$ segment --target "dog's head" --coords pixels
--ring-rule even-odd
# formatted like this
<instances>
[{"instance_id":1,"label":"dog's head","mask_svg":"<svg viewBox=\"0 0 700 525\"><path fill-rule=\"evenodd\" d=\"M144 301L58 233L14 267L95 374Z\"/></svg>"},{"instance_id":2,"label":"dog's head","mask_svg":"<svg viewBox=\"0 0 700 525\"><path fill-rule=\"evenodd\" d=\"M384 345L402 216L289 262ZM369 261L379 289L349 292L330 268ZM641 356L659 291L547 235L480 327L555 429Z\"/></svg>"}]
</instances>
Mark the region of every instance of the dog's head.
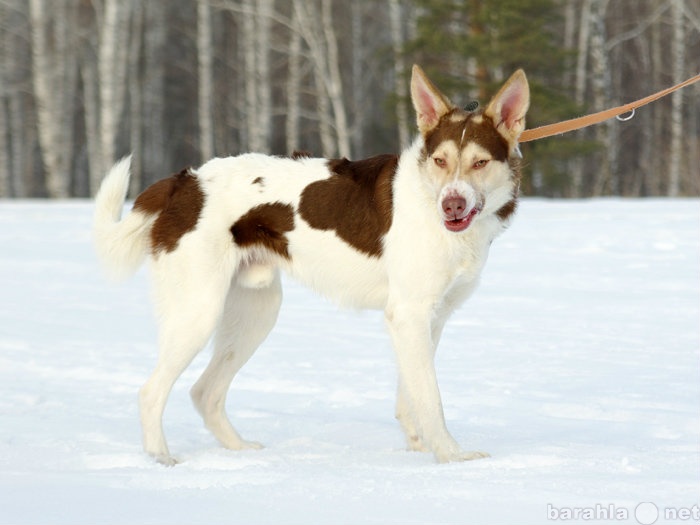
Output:
<instances>
[{"instance_id":1,"label":"dog's head","mask_svg":"<svg viewBox=\"0 0 700 525\"><path fill-rule=\"evenodd\" d=\"M515 209L519 180L518 161L520 157L517 140L525 127L525 115L529 105L529 89L525 73L521 70L516 71L493 98L482 112L472 113L454 106L430 81L418 66L414 66L411 81L411 97L416 111L418 127L423 138L423 147L420 157L421 170L426 182L434 190L439 212L447 229L454 232L463 232L481 216L496 214L503 220L507 219Z\"/></svg>"}]
</instances>

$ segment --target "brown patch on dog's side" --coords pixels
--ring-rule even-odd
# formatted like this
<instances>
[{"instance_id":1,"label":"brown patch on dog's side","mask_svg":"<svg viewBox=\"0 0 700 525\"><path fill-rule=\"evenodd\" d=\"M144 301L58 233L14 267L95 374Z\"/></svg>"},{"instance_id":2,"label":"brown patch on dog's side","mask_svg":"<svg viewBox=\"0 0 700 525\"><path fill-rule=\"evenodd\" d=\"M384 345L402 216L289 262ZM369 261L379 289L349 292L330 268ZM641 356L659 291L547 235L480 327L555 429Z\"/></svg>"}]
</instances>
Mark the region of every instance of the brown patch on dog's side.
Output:
<instances>
[{"instance_id":1,"label":"brown patch on dog's side","mask_svg":"<svg viewBox=\"0 0 700 525\"><path fill-rule=\"evenodd\" d=\"M235 243L241 247L251 247L257 245L276 253L285 258L289 259L288 240L285 234L294 229L294 210L291 205L277 202L259 205L251 209L234 223L230 229Z\"/></svg>"},{"instance_id":2,"label":"brown patch on dog's side","mask_svg":"<svg viewBox=\"0 0 700 525\"><path fill-rule=\"evenodd\" d=\"M423 160L432 155L442 142L452 140L458 147L474 141L489 152L496 161L504 161L508 158L509 150L508 144L504 137L495 129L492 118L478 114L468 113L458 108L453 108L450 112L443 116L437 126L425 135L424 140ZM473 119L477 114L482 119Z\"/></svg>"},{"instance_id":3,"label":"brown patch on dog's side","mask_svg":"<svg viewBox=\"0 0 700 525\"><path fill-rule=\"evenodd\" d=\"M383 248L382 239L391 226L393 214L393 181L399 158L395 155L385 154L358 161L350 161L344 158L327 161L328 169L334 173L332 177L312 183L303 190L299 205L299 214L313 229L332 230L343 240L357 250L371 256L380 256Z\"/></svg>"},{"instance_id":4,"label":"brown patch on dog's side","mask_svg":"<svg viewBox=\"0 0 700 525\"><path fill-rule=\"evenodd\" d=\"M154 255L162 251L169 252L175 250L182 236L196 227L204 202L205 197L200 187L197 177L188 168L172 176L156 182L143 191L137 198L134 204L134 209L148 215L159 214L151 229L151 248Z\"/></svg>"},{"instance_id":5,"label":"brown patch on dog's side","mask_svg":"<svg viewBox=\"0 0 700 525\"><path fill-rule=\"evenodd\" d=\"M264 179L263 177L256 177L252 182L252 184L256 184L264 187L265 184Z\"/></svg>"}]
</instances>

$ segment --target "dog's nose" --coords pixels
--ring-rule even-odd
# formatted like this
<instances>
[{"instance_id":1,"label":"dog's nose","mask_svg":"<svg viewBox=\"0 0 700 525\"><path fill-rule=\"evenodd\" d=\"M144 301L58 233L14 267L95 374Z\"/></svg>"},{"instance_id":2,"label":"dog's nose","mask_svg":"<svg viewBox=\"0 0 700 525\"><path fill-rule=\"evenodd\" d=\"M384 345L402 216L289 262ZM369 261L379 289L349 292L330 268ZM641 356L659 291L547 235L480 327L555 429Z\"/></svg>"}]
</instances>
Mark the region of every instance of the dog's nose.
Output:
<instances>
[{"instance_id":1,"label":"dog's nose","mask_svg":"<svg viewBox=\"0 0 700 525\"><path fill-rule=\"evenodd\" d=\"M459 219L464 215L466 207L466 199L462 197L458 196L454 196L445 198L442 202L442 207L444 212L447 217L454 219Z\"/></svg>"}]
</instances>

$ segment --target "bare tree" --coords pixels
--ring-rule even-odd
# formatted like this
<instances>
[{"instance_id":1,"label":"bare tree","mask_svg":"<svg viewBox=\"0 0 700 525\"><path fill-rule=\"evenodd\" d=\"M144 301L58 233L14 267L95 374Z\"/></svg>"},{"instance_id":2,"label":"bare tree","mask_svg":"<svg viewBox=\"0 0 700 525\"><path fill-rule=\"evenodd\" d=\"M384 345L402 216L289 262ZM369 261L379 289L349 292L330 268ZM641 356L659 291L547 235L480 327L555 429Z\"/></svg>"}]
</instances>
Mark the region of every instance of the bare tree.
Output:
<instances>
[{"instance_id":1,"label":"bare tree","mask_svg":"<svg viewBox=\"0 0 700 525\"><path fill-rule=\"evenodd\" d=\"M670 115L671 129L671 134L669 150L668 181L668 195L672 197L678 196L680 192L681 170L681 162L683 158L683 140L684 136L683 123L683 92L679 90L674 92L671 96L671 111ZM685 68L685 39L684 0L674 0L671 4L672 34L671 57L673 82L677 84L684 80Z\"/></svg>"},{"instance_id":2,"label":"bare tree","mask_svg":"<svg viewBox=\"0 0 700 525\"><path fill-rule=\"evenodd\" d=\"M339 63L336 34L333 26L332 5L331 0L321 0L320 15L315 6L304 0L294 0L294 8L297 12L297 18L302 36L308 47L313 66L315 81L320 132L323 154L328 157L337 154L350 157L350 138Z\"/></svg>"},{"instance_id":3,"label":"bare tree","mask_svg":"<svg viewBox=\"0 0 700 525\"><path fill-rule=\"evenodd\" d=\"M322 0L321 10L323 31L327 53L327 91L332 106L335 119L335 127L338 143L338 153L342 156L350 156L350 141L348 121L343 94L343 84L340 72L340 63L337 39L333 23L332 4L331 0Z\"/></svg>"},{"instance_id":4,"label":"bare tree","mask_svg":"<svg viewBox=\"0 0 700 525\"><path fill-rule=\"evenodd\" d=\"M10 196L10 179L11 163L9 137L9 117L8 102L10 97L9 84L9 64L10 58L5 38L0 43L0 198L5 198ZM0 2L0 24L4 25L4 21L9 18L9 8L5 4ZM2 26L0 35L4 37L8 34L8 28Z\"/></svg>"},{"instance_id":5,"label":"bare tree","mask_svg":"<svg viewBox=\"0 0 700 525\"><path fill-rule=\"evenodd\" d=\"M609 63L605 45L607 36L605 24L605 18L609 0L592 0L590 12L590 42L591 80L592 102L593 107L597 112L610 106L611 100L611 80ZM593 183L593 195L601 195L606 188L610 188L615 185L617 178L613 177L615 148L611 147L606 149L601 157L600 167L595 171ZM598 143L612 145L616 142L615 128L613 122L608 121L597 126L594 131L595 137ZM618 192L613 188L614 193Z\"/></svg>"},{"instance_id":6,"label":"bare tree","mask_svg":"<svg viewBox=\"0 0 700 525\"><path fill-rule=\"evenodd\" d=\"M245 41L249 43L243 48L244 60L244 72L246 111L243 115L246 126L247 149L259 152L269 152L271 117L272 113L271 100L270 54L271 40L271 20L273 8L273 0L242 0L243 11L241 16Z\"/></svg>"},{"instance_id":7,"label":"bare tree","mask_svg":"<svg viewBox=\"0 0 700 525\"><path fill-rule=\"evenodd\" d=\"M142 77L138 80L142 94L141 120L146 127L143 135L142 152L142 159L143 183L147 184L168 174L163 170L167 169L167 135L168 125L166 119L166 66L168 58L167 51L167 18L166 5L161 1L149 1L144 3L144 26L142 46L142 58L143 62Z\"/></svg>"},{"instance_id":8,"label":"bare tree","mask_svg":"<svg viewBox=\"0 0 700 525\"><path fill-rule=\"evenodd\" d=\"M394 87L397 100L395 107L399 140L399 145L401 149L405 148L409 145L411 138L409 123L408 94L408 88L404 73L408 69L403 54L405 43L403 27L403 20L406 18L403 16L401 3L397 0L390 0L389 4L390 20L392 40L392 46L394 62Z\"/></svg>"},{"instance_id":9,"label":"bare tree","mask_svg":"<svg viewBox=\"0 0 700 525\"><path fill-rule=\"evenodd\" d=\"M255 150L282 154L301 147L330 156L367 155L369 150L403 148L410 140L411 120L404 76L411 51L420 42L422 57L441 47L428 25L441 21L440 2L409 0L346 2L339 0L147 0L0 0L0 196L84 196L94 191L111 161L131 149L134 191L184 164L225 151ZM562 0L552 3L565 22L559 26L533 2L532 20L546 19L551 32L541 35L573 51L567 67L547 72L547 62L534 60L528 76L572 98L583 113L636 99L694 74L700 67L700 56L691 52L700 42L700 11L696 2L677 0ZM572 135L572 141L550 142L554 161L529 165L537 170L524 185L544 194L578 196L612 193L628 195L686 195L700 192L696 169L700 162L698 87L687 89L642 110L629 123L608 122ZM488 4L483 0L455 0L454 4L465 8L445 25L455 35L492 41L495 66L462 47L438 56L432 66L475 84L464 95L481 99L513 55L500 56L504 17L482 18ZM555 98L541 115L572 111L572 106ZM533 113L543 101L533 98Z\"/></svg>"},{"instance_id":10,"label":"bare tree","mask_svg":"<svg viewBox=\"0 0 700 525\"><path fill-rule=\"evenodd\" d=\"M43 159L46 170L46 186L49 196L53 198L66 198L70 196L71 170L71 159L74 138L72 122L74 106L73 95L75 88L77 67L74 34L76 16L75 3L68 0L57 0L52 2L50 10L45 0L30 0L29 6L31 18L33 65L33 85L38 108L38 127Z\"/></svg>"},{"instance_id":11,"label":"bare tree","mask_svg":"<svg viewBox=\"0 0 700 525\"><path fill-rule=\"evenodd\" d=\"M0 79L2 95L0 102L3 106L4 122L0 127L0 132L4 133L3 142L7 151L3 154L7 162L0 167L5 170L7 181L7 196L18 197L45 195L44 186L40 187L34 176L41 161L36 155L37 137L37 119L33 96L32 69L32 50L29 8L25 0L1 0L0 5L2 11L0 18L0 61Z\"/></svg>"},{"instance_id":12,"label":"bare tree","mask_svg":"<svg viewBox=\"0 0 700 525\"><path fill-rule=\"evenodd\" d=\"M104 0L103 11L98 17L99 27L99 47L98 60L100 107L100 140L103 171L107 170L116 159L116 138L123 108L125 103L127 62L129 46L123 44L124 37L129 34L129 16L131 8L131 2L122 0Z\"/></svg>"},{"instance_id":13,"label":"bare tree","mask_svg":"<svg viewBox=\"0 0 700 525\"><path fill-rule=\"evenodd\" d=\"M286 119L285 124L286 152L288 154L301 147L300 142L299 125L301 109L302 69L302 38L299 26L299 22L298 18L299 14L297 10L293 10L290 28L290 36L288 62L288 74L286 88Z\"/></svg>"},{"instance_id":14,"label":"bare tree","mask_svg":"<svg viewBox=\"0 0 700 525\"><path fill-rule=\"evenodd\" d=\"M213 53L212 41L211 8L208 0L198 0L197 27L198 82L199 148L203 161L214 156L214 130L212 109L213 83L213 69L212 65Z\"/></svg>"},{"instance_id":15,"label":"bare tree","mask_svg":"<svg viewBox=\"0 0 700 525\"><path fill-rule=\"evenodd\" d=\"M132 194L136 194L143 186L143 157L142 145L144 140L142 110L143 112L143 92L141 84L142 75L141 70L145 11L144 6L139 2L135 2L132 14L132 23L131 38L129 44L129 69L128 73L129 83L128 90L130 102L129 109L130 149L132 157L131 162L131 168L130 189Z\"/></svg>"}]
</instances>

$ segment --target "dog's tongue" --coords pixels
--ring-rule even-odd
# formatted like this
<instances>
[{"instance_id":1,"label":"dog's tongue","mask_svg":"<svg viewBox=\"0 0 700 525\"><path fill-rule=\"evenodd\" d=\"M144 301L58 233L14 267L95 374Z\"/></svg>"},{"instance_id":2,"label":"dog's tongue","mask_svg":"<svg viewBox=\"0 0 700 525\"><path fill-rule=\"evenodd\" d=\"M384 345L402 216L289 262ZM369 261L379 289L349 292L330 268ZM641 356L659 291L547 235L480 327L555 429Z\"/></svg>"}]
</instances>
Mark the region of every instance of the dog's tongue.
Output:
<instances>
[{"instance_id":1,"label":"dog's tongue","mask_svg":"<svg viewBox=\"0 0 700 525\"><path fill-rule=\"evenodd\" d=\"M459 219L449 220L444 221L445 227L449 230L453 232L461 232L467 229L470 225L475 216L481 211L476 207L474 207L463 217Z\"/></svg>"}]
</instances>

